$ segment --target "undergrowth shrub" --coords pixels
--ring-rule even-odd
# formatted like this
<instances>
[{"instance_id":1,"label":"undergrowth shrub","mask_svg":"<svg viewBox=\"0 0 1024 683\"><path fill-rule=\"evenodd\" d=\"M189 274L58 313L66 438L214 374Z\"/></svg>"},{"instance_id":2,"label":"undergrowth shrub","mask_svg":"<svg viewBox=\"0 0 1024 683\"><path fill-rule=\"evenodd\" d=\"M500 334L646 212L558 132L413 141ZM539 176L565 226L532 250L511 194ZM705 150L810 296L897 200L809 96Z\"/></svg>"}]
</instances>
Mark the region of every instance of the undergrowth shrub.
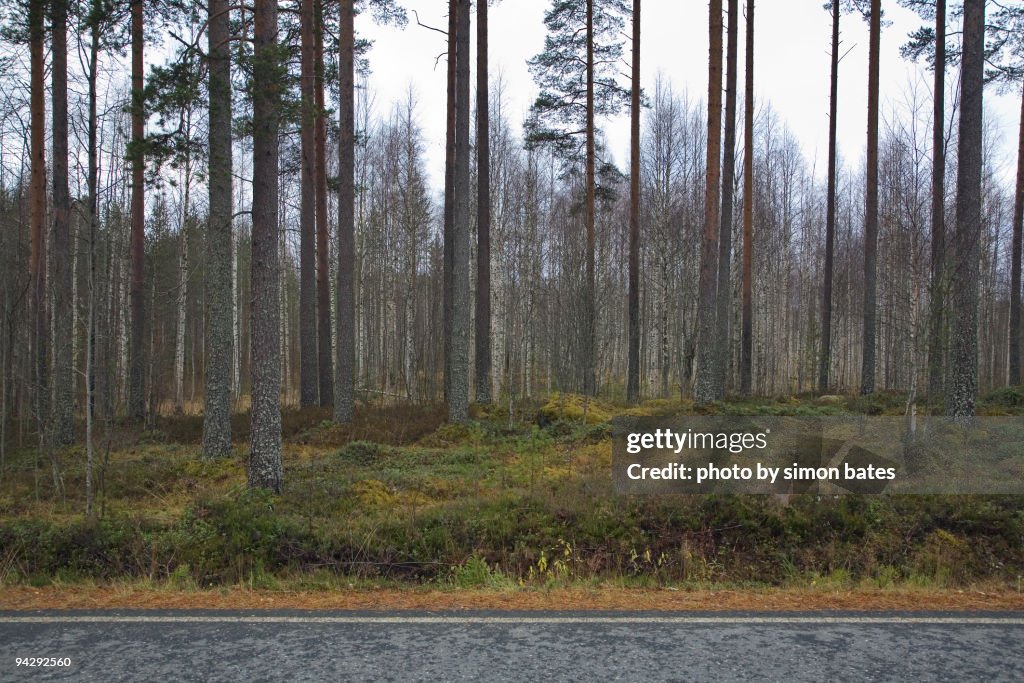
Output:
<instances>
[{"instance_id":1,"label":"undergrowth shrub","mask_svg":"<svg viewBox=\"0 0 1024 683\"><path fill-rule=\"evenodd\" d=\"M337 453L337 457L345 461L364 466L371 465L377 462L387 453L387 449L379 444L369 441L360 440L351 442L342 447Z\"/></svg>"},{"instance_id":2,"label":"undergrowth shrub","mask_svg":"<svg viewBox=\"0 0 1024 683\"><path fill-rule=\"evenodd\" d=\"M451 582L456 586L463 589L474 588L508 588L514 586L515 582L504 574L498 565L490 566L484 558L474 552L463 564L452 567Z\"/></svg>"},{"instance_id":3,"label":"undergrowth shrub","mask_svg":"<svg viewBox=\"0 0 1024 683\"><path fill-rule=\"evenodd\" d=\"M995 390L986 395L981 399L981 403L992 406L996 406L1006 408L1024 408L1024 386L1007 386Z\"/></svg>"}]
</instances>

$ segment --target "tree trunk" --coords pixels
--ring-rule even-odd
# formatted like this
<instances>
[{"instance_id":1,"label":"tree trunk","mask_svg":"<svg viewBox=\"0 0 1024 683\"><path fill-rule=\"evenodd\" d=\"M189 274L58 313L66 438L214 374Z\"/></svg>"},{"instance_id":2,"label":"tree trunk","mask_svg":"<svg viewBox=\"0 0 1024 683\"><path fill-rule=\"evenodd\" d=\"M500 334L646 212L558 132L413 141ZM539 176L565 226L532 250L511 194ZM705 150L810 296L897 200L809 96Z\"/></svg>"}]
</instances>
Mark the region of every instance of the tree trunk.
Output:
<instances>
[{"instance_id":1,"label":"tree trunk","mask_svg":"<svg viewBox=\"0 0 1024 683\"><path fill-rule=\"evenodd\" d=\"M231 266L231 290L232 332L231 383L231 395L236 402L240 400L242 388L242 360L243 356L242 337L242 316L240 298L241 282L239 278L239 268L241 245L241 237L240 233L235 233L233 243L233 250Z\"/></svg>"},{"instance_id":2,"label":"tree trunk","mask_svg":"<svg viewBox=\"0 0 1024 683\"><path fill-rule=\"evenodd\" d=\"M232 178L231 99L229 28L229 13L227 0L208 0L209 123L208 128L209 157L208 180L209 201L205 275L206 323L205 329L207 354L205 368L203 455L208 458L225 457L231 455L231 389L233 381L235 350L238 343L234 333L234 310L235 306L232 220L233 206Z\"/></svg>"},{"instance_id":3,"label":"tree trunk","mask_svg":"<svg viewBox=\"0 0 1024 683\"><path fill-rule=\"evenodd\" d=\"M945 68L946 0L936 0L933 105L933 150L931 228L931 303L929 321L929 396L934 397L941 395L945 381L943 356L945 348L944 302L947 284L945 280L945 185L944 80Z\"/></svg>"},{"instance_id":4,"label":"tree trunk","mask_svg":"<svg viewBox=\"0 0 1024 683\"><path fill-rule=\"evenodd\" d=\"M445 402L449 399L452 370L452 351L451 347L453 311L452 306L452 271L453 265L455 197L454 192L454 177L456 161L455 133L456 119L456 41L458 29L458 0L449 0L449 14L447 47L446 146L444 201L443 250L443 281L442 285L443 331L442 353L443 369L443 390Z\"/></svg>"},{"instance_id":5,"label":"tree trunk","mask_svg":"<svg viewBox=\"0 0 1024 683\"><path fill-rule=\"evenodd\" d=\"M292 369L291 364L292 358L291 329L289 323L289 293L286 284L289 277L279 277L279 328L281 356L281 395L286 404L291 404L292 388ZM278 246L279 269L283 269L281 264L287 264L287 243L279 229ZM278 199L278 225L288 221L287 206L279 194Z\"/></svg>"},{"instance_id":6,"label":"tree trunk","mask_svg":"<svg viewBox=\"0 0 1024 683\"><path fill-rule=\"evenodd\" d=\"M85 480L86 514L91 516L93 512L94 490L93 474L94 470L94 446L93 439L96 389L96 286L96 244L98 229L98 154L97 131L98 61L100 28L95 20L90 29L90 42L88 78L88 138L87 153L88 161L87 180L89 211L87 318L85 365L86 403L85 407L86 437L86 461Z\"/></svg>"},{"instance_id":7,"label":"tree trunk","mask_svg":"<svg viewBox=\"0 0 1024 683\"><path fill-rule=\"evenodd\" d=\"M314 171L316 191L316 251L318 363L319 401L320 406L331 406L334 402L334 379L331 320L331 302L328 237L328 206L326 156L326 127L324 78L324 39L323 0L315 0L315 12L314 117Z\"/></svg>"},{"instance_id":8,"label":"tree trunk","mask_svg":"<svg viewBox=\"0 0 1024 683\"><path fill-rule=\"evenodd\" d=\"M251 350L252 401L251 418L251 449L248 477L250 487L281 491L283 475L281 447L281 353L279 332L280 312L278 237L278 133L283 69L279 58L277 9L276 0L256 0L254 16L255 25L253 67L253 177L251 290L252 300Z\"/></svg>"},{"instance_id":9,"label":"tree trunk","mask_svg":"<svg viewBox=\"0 0 1024 683\"><path fill-rule=\"evenodd\" d=\"M981 198L982 162L985 17L984 0L964 0L963 53L961 65L961 107L959 127L956 214L955 256L952 291L954 318L951 354L950 385L946 401L947 414L956 417L974 416L977 390L978 358L978 343L979 265L982 212Z\"/></svg>"},{"instance_id":10,"label":"tree trunk","mask_svg":"<svg viewBox=\"0 0 1024 683\"><path fill-rule=\"evenodd\" d=\"M188 299L188 285L189 255L188 228L191 216L191 203L192 165L191 153L186 151L183 165L182 202L179 229L179 250L177 301L177 316L175 334L174 380L175 384L174 410L178 415L184 411L184 405L185 334L187 323ZM188 107L183 118L185 136L192 137L192 109Z\"/></svg>"},{"instance_id":11,"label":"tree trunk","mask_svg":"<svg viewBox=\"0 0 1024 683\"><path fill-rule=\"evenodd\" d=\"M44 44L44 18L46 11L44 0L32 0L29 6L30 59L30 267L33 356L32 366L33 412L40 428L41 439L49 416L48 356L49 352L48 334L49 328L46 310L46 232L44 228L46 215L45 125Z\"/></svg>"},{"instance_id":12,"label":"tree trunk","mask_svg":"<svg viewBox=\"0 0 1024 683\"><path fill-rule=\"evenodd\" d=\"M470 288L470 204L469 197L470 175L469 161L470 95L470 0L458 0L458 25L456 33L456 109L455 146L453 238L452 263L452 300L451 357L451 379L449 383L448 420L454 423L463 423L469 420L469 344L471 303Z\"/></svg>"},{"instance_id":13,"label":"tree trunk","mask_svg":"<svg viewBox=\"0 0 1024 683\"><path fill-rule=\"evenodd\" d=\"M697 340L698 365L697 370L696 397L697 403L707 403L719 399L715 380L716 336L716 290L719 219L720 177L722 98L722 15L721 0L710 0L709 13L709 39L708 134L707 141L704 231L701 261Z\"/></svg>"},{"instance_id":14,"label":"tree trunk","mask_svg":"<svg viewBox=\"0 0 1024 683\"><path fill-rule=\"evenodd\" d=\"M314 33L314 0L301 0L300 22L301 48L300 82L301 88L301 113L300 136L301 143L300 256L299 299L300 407L315 406L318 402L316 287L315 261L316 217L314 93L315 46Z\"/></svg>"},{"instance_id":15,"label":"tree trunk","mask_svg":"<svg viewBox=\"0 0 1024 683\"><path fill-rule=\"evenodd\" d=\"M336 314L337 334L336 343L334 419L339 422L350 422L353 417L354 399L355 333L353 276L355 262L354 243L354 148L355 142L354 119L354 0L341 0L339 7L340 22L339 27L340 46L339 53L340 103L338 226L338 258L336 294Z\"/></svg>"},{"instance_id":16,"label":"tree trunk","mask_svg":"<svg viewBox=\"0 0 1024 683\"><path fill-rule=\"evenodd\" d=\"M594 73L594 32L593 9L594 0L587 0L586 9L586 146L586 205L585 209L586 249L586 276L584 296L582 354L584 393L588 396L596 395L596 303L595 262L596 241L595 224L595 172L596 152L595 148Z\"/></svg>"},{"instance_id":17,"label":"tree trunk","mask_svg":"<svg viewBox=\"0 0 1024 683\"><path fill-rule=\"evenodd\" d=\"M414 220L412 227L407 229L406 237L408 241L405 259L407 273L404 308L405 329L404 340L404 373L406 389L406 398L411 402L415 402L419 396L416 379L416 352L417 332L415 328L416 312L417 259L416 224ZM411 168L415 160L408 159Z\"/></svg>"},{"instance_id":18,"label":"tree trunk","mask_svg":"<svg viewBox=\"0 0 1024 683\"><path fill-rule=\"evenodd\" d=\"M639 251L640 233L640 53L641 27L641 0L633 0L632 32L632 71L631 114L630 185L630 201L628 297L628 335L627 402L637 403L640 395L640 340L641 336L640 317Z\"/></svg>"},{"instance_id":19,"label":"tree trunk","mask_svg":"<svg viewBox=\"0 0 1024 683\"><path fill-rule=\"evenodd\" d=\"M187 225L189 217L188 200L184 204L180 229L180 249L178 265L177 314L175 334L175 348L174 371L175 392L174 409L177 414L181 414L183 410L184 395L185 329L187 321L188 285L188 244ZM188 196L187 186L184 196Z\"/></svg>"},{"instance_id":20,"label":"tree trunk","mask_svg":"<svg viewBox=\"0 0 1024 683\"><path fill-rule=\"evenodd\" d=\"M53 445L66 445L72 443L74 436L73 426L75 393L73 337L74 285L72 274L72 249L70 231L70 203L68 169L69 141L68 133L67 0L54 0L52 11L52 98L53 164L52 192L53 208L53 259L52 274L54 309L54 378Z\"/></svg>"},{"instance_id":21,"label":"tree trunk","mask_svg":"<svg viewBox=\"0 0 1024 683\"><path fill-rule=\"evenodd\" d=\"M135 420L142 420L145 414L145 327L146 323L144 281L145 204L144 195L144 179L145 157L144 153L143 46L144 41L143 26L144 0L133 0L131 4L131 95L132 99L131 114L132 175L131 184L131 288L130 292L131 324L129 358L128 415Z\"/></svg>"},{"instance_id":22,"label":"tree trunk","mask_svg":"<svg viewBox=\"0 0 1024 683\"><path fill-rule=\"evenodd\" d=\"M754 62L754 0L747 0L745 92L744 169L743 246L741 363L740 361L741 390L744 395L750 395L752 387L752 262L753 240L753 146L754 94L753 90Z\"/></svg>"},{"instance_id":23,"label":"tree trunk","mask_svg":"<svg viewBox=\"0 0 1024 683\"><path fill-rule=\"evenodd\" d=\"M717 398L724 398L726 389L731 345L730 321L732 285L731 281L732 241L735 166L735 131L737 88L738 34L738 0L728 0L729 21L727 35L725 124L724 133L724 151L722 173L722 207L719 246L717 297L716 365L715 390Z\"/></svg>"},{"instance_id":24,"label":"tree trunk","mask_svg":"<svg viewBox=\"0 0 1024 683\"><path fill-rule=\"evenodd\" d=\"M477 0L477 149L478 167L477 224L478 240L475 339L476 399L478 403L490 403L492 399L491 316L491 247L490 243L491 211L490 186L489 108L487 0Z\"/></svg>"},{"instance_id":25,"label":"tree trunk","mask_svg":"<svg viewBox=\"0 0 1024 683\"><path fill-rule=\"evenodd\" d=\"M865 230L863 328L863 348L861 386L861 394L869 394L875 392L876 356L876 272L878 216L878 129L879 95L880 27L881 4L880 0L871 0L869 51L868 106Z\"/></svg>"},{"instance_id":26,"label":"tree trunk","mask_svg":"<svg viewBox=\"0 0 1024 683\"><path fill-rule=\"evenodd\" d=\"M818 377L818 391L823 394L828 392L830 379L831 359L831 327L832 319L833 259L835 239L836 201L836 143L837 113L840 9L839 0L832 0L832 26L830 92L828 164L826 226L826 234L821 324L821 350Z\"/></svg>"},{"instance_id":27,"label":"tree trunk","mask_svg":"<svg viewBox=\"0 0 1024 683\"><path fill-rule=\"evenodd\" d=\"M1015 194L1011 264L1011 281L1009 347L1009 384L1018 386L1021 382L1021 267L1022 233L1024 233L1024 90L1022 90L1022 102L1019 135L1018 164Z\"/></svg>"}]
</instances>

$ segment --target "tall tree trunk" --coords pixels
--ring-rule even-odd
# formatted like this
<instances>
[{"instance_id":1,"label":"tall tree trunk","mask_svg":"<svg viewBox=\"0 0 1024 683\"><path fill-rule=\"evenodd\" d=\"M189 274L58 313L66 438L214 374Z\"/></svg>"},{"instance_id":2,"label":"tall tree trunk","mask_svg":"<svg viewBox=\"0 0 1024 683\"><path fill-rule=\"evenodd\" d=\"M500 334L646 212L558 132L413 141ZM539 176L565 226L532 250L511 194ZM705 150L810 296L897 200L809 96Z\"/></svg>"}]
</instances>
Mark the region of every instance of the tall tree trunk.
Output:
<instances>
[{"instance_id":1,"label":"tall tree trunk","mask_svg":"<svg viewBox=\"0 0 1024 683\"><path fill-rule=\"evenodd\" d=\"M30 182L30 266L33 356L32 384L34 403L33 409L40 431L40 447L43 443L49 419L49 392L48 369L49 347L49 323L47 314L46 263L46 187L45 150L44 17L47 9L44 0L32 0L29 6L30 56Z\"/></svg>"},{"instance_id":2,"label":"tall tree trunk","mask_svg":"<svg viewBox=\"0 0 1024 683\"><path fill-rule=\"evenodd\" d=\"M205 286L206 317L205 342L207 351L205 372L203 455L212 458L230 456L232 447L230 415L236 341L233 327L235 302L232 215L233 211L231 121L232 114L231 99L229 32L229 12L227 0L208 0L209 123L208 128L209 157L208 161L209 221L206 247Z\"/></svg>"},{"instance_id":3,"label":"tall tree trunk","mask_svg":"<svg viewBox=\"0 0 1024 683\"><path fill-rule=\"evenodd\" d=\"M87 74L88 86L88 118L87 173L89 234L86 349L85 358L85 375L86 395L85 408L86 436L85 440L86 450L85 489L87 515L93 515L94 489L94 442L93 438L96 388L96 339L97 335L96 314L97 287L96 276L96 244L98 229L98 176L99 170L97 132L98 59L100 27L95 16L90 29L89 65ZM99 0L93 0L92 15L97 14Z\"/></svg>"},{"instance_id":4,"label":"tall tree trunk","mask_svg":"<svg viewBox=\"0 0 1024 683\"><path fill-rule=\"evenodd\" d=\"M443 232L443 281L442 285L443 331L442 353L443 367L443 390L445 402L449 399L452 370L452 352L451 347L453 314L452 303L452 271L453 265L455 198L454 191L454 177L456 161L455 133L456 121L456 69L457 65L456 44L458 25L458 0L449 0L449 13L447 46L446 143Z\"/></svg>"},{"instance_id":5,"label":"tall tree trunk","mask_svg":"<svg viewBox=\"0 0 1024 683\"><path fill-rule=\"evenodd\" d=\"M731 270L735 164L735 130L737 89L738 33L738 0L728 0L729 23L727 33L725 126L724 131L724 151L722 171L722 207L719 245L717 298L716 365L715 392L718 399L724 398L726 388L731 347L730 320L732 299Z\"/></svg>"},{"instance_id":6,"label":"tall tree trunk","mask_svg":"<svg viewBox=\"0 0 1024 683\"><path fill-rule=\"evenodd\" d=\"M159 404L157 396L157 388L155 380L156 365L155 346L157 325L156 316L156 278L151 278L149 285L150 292L149 297L150 304L149 309L150 319L147 329L149 336L148 371L148 404L153 407L146 416L145 429L155 429L155 418ZM108 386L105 396L105 414L109 416L114 414L114 402L113 393ZM111 353L109 349L114 345L113 335L108 335L104 338L108 356ZM107 282L111 282L110 269L111 258L108 262ZM114 310L114 299L112 295L109 310ZM111 329L116 326L110 325Z\"/></svg>"},{"instance_id":7,"label":"tall tree trunk","mask_svg":"<svg viewBox=\"0 0 1024 683\"><path fill-rule=\"evenodd\" d=\"M945 338L944 303L946 291L945 270L946 259L945 246L945 168L944 101L945 86L944 81L946 57L945 49L946 35L946 0L936 0L933 105L933 155L931 221L931 304L929 320L929 395L934 398L942 394L945 379L943 357L945 349Z\"/></svg>"},{"instance_id":8,"label":"tall tree trunk","mask_svg":"<svg viewBox=\"0 0 1024 683\"><path fill-rule=\"evenodd\" d=\"M324 79L324 50L323 43L324 33L323 0L315 0L315 53L314 76L314 169L316 192L316 224L317 310L319 406L331 406L334 402L334 380L331 317L331 303L328 238L328 204L326 158L326 125Z\"/></svg>"},{"instance_id":9,"label":"tall tree trunk","mask_svg":"<svg viewBox=\"0 0 1024 683\"><path fill-rule=\"evenodd\" d=\"M175 388L174 411L179 414L183 413L184 391L185 338L185 330L187 322L188 286L188 244L187 225L189 218L188 200L186 199L183 209L180 230L180 248L178 266L177 312L176 321L175 340L174 378ZM184 196L188 197L187 185Z\"/></svg>"},{"instance_id":10,"label":"tall tree trunk","mask_svg":"<svg viewBox=\"0 0 1024 683\"><path fill-rule=\"evenodd\" d=\"M586 249L586 276L584 298L582 352L584 393L588 396L596 395L596 292L595 269L596 234L595 227L595 167L596 163L594 93L595 82L594 71L594 29L593 10L594 0L587 0L586 9L586 149L586 205L585 209Z\"/></svg>"},{"instance_id":11,"label":"tall tree trunk","mask_svg":"<svg viewBox=\"0 0 1024 683\"><path fill-rule=\"evenodd\" d=\"M250 487L281 491L283 475L281 447L281 352L279 331L280 309L278 239L278 135L283 71L279 55L277 9L276 0L256 0L254 16L253 97L253 176L251 289L252 301L251 348L252 401L251 418L251 449L248 477Z\"/></svg>"},{"instance_id":12,"label":"tall tree trunk","mask_svg":"<svg viewBox=\"0 0 1024 683\"><path fill-rule=\"evenodd\" d=\"M819 393L827 393L829 387L831 363L831 329L833 304L832 299L836 209L836 146L839 44L840 9L839 0L832 0L832 21L829 132L827 195L825 256L823 278L823 289L821 323L821 352L819 361L818 388Z\"/></svg>"},{"instance_id":13,"label":"tall tree trunk","mask_svg":"<svg viewBox=\"0 0 1024 683\"><path fill-rule=\"evenodd\" d=\"M68 169L69 142L68 131L67 0L54 0L52 8L52 98L53 162L52 192L53 206L53 259L52 274L54 309L54 380L53 445L69 445L74 438L73 426L75 395L75 379L73 373L73 347L74 329L72 320L74 307L70 226L70 203Z\"/></svg>"},{"instance_id":14,"label":"tall tree trunk","mask_svg":"<svg viewBox=\"0 0 1024 683\"><path fill-rule=\"evenodd\" d=\"M177 313L175 336L174 379L175 387L174 409L177 414L183 413L184 393L185 344L185 333L187 324L188 296L189 289L188 285L189 255L188 228L191 217L192 160L190 152L186 151L183 166L181 216L179 230L179 241L180 247L178 268ZM184 131L187 137L192 135L192 111L190 106L186 111L184 119Z\"/></svg>"},{"instance_id":15,"label":"tall tree trunk","mask_svg":"<svg viewBox=\"0 0 1024 683\"><path fill-rule=\"evenodd\" d=\"M491 212L490 189L489 108L487 0L477 0L477 147L478 169L477 218L478 245L477 262L477 283L475 321L475 349L476 399L478 403L490 403L492 399L491 314L491 257L490 234Z\"/></svg>"},{"instance_id":16,"label":"tall tree trunk","mask_svg":"<svg viewBox=\"0 0 1024 683\"><path fill-rule=\"evenodd\" d=\"M470 174L469 161L470 93L470 0L458 0L458 25L456 33L456 96L455 167L453 177L454 210L453 223L452 278L451 367L450 394L447 401L449 422L465 423L469 418L469 344L471 303L470 288L470 205L469 196Z\"/></svg>"},{"instance_id":17,"label":"tall tree trunk","mask_svg":"<svg viewBox=\"0 0 1024 683\"><path fill-rule=\"evenodd\" d=\"M288 278L279 277L279 327L281 355L281 375L282 389L281 394L285 403L291 403L292 389L292 370L291 363L292 359L291 328L289 324L289 292L286 286ZM279 232L278 251L279 265L287 262L288 248L282 233ZM283 202L283 197L278 196L278 219L279 223L287 221L287 205Z\"/></svg>"},{"instance_id":18,"label":"tall tree trunk","mask_svg":"<svg viewBox=\"0 0 1024 683\"><path fill-rule=\"evenodd\" d=\"M632 59L630 185L629 263L628 321L627 402L637 403L640 393L640 286L639 282L640 202L640 54L641 28L641 0L633 0L632 31Z\"/></svg>"},{"instance_id":19,"label":"tall tree trunk","mask_svg":"<svg viewBox=\"0 0 1024 683\"><path fill-rule=\"evenodd\" d=\"M1011 283L1009 347L1009 384L1014 385L1021 384L1021 281L1022 237L1024 237L1024 90L1022 90L1022 100L1019 136L1018 160L1013 223L1013 237L1011 261Z\"/></svg>"},{"instance_id":20,"label":"tall tree trunk","mask_svg":"<svg viewBox=\"0 0 1024 683\"><path fill-rule=\"evenodd\" d=\"M132 419L142 420L145 413L145 328L146 324L144 282L145 204L144 195L144 179L145 157L144 153L143 46L144 41L143 24L144 0L132 0L131 7L131 143L132 147L131 158L132 167L131 190L131 238L130 242L131 280L130 298L131 324L129 359L128 414Z\"/></svg>"},{"instance_id":21,"label":"tall tree trunk","mask_svg":"<svg viewBox=\"0 0 1024 683\"><path fill-rule=\"evenodd\" d=\"M753 147L754 93L753 89L754 77L754 0L747 0L745 74L744 170L743 245L741 361L740 363L741 388L742 394L749 395L752 389L752 262L753 240Z\"/></svg>"},{"instance_id":22,"label":"tall tree trunk","mask_svg":"<svg viewBox=\"0 0 1024 683\"><path fill-rule=\"evenodd\" d=\"M339 7L339 34L340 38L339 61L340 96L338 229L338 259L336 293L336 316L337 332L336 343L334 419L339 422L350 422L353 417L354 400L355 334L353 275L355 263L354 240L354 147L355 143L354 116L354 0L341 0Z\"/></svg>"},{"instance_id":23,"label":"tall tree trunk","mask_svg":"<svg viewBox=\"0 0 1024 683\"><path fill-rule=\"evenodd\" d=\"M946 401L947 414L957 417L974 416L977 389L978 349L979 260L982 213L981 199L982 163L985 15L984 0L964 0L963 53L961 65L961 107L959 127L956 214L955 256L952 293L954 317L951 351L950 385Z\"/></svg>"},{"instance_id":24,"label":"tall tree trunk","mask_svg":"<svg viewBox=\"0 0 1024 683\"><path fill-rule=\"evenodd\" d=\"M41 0L37 0L29 6L29 21L31 62L30 73L31 84L30 103L32 136L31 151L30 270L33 331L33 409L39 430L39 450L49 452L54 492L61 492L60 469L55 453L50 447L50 382L49 371L50 349L50 323L47 311L46 262L46 108L44 69L45 32L44 23L46 4Z\"/></svg>"},{"instance_id":25,"label":"tall tree trunk","mask_svg":"<svg viewBox=\"0 0 1024 683\"><path fill-rule=\"evenodd\" d=\"M715 381L716 337L716 290L719 220L722 96L722 11L721 0L709 0L709 38L708 135L707 140L704 235L701 257L697 350L699 357L697 370L696 399L698 403L708 403L719 398Z\"/></svg>"},{"instance_id":26,"label":"tall tree trunk","mask_svg":"<svg viewBox=\"0 0 1024 683\"><path fill-rule=\"evenodd\" d=\"M308 407L318 404L316 285L315 263L316 217L314 91L315 50L314 27L314 0L301 0L300 22L301 44L301 113L300 136L301 142L300 259L299 295L300 407Z\"/></svg>"},{"instance_id":27,"label":"tall tree trunk","mask_svg":"<svg viewBox=\"0 0 1024 683\"><path fill-rule=\"evenodd\" d=\"M879 95L880 26L881 0L871 0L870 19L868 96L868 107L865 230L864 265L863 342L861 394L869 394L875 392L876 356L876 278L878 211L878 129Z\"/></svg>"}]
</instances>

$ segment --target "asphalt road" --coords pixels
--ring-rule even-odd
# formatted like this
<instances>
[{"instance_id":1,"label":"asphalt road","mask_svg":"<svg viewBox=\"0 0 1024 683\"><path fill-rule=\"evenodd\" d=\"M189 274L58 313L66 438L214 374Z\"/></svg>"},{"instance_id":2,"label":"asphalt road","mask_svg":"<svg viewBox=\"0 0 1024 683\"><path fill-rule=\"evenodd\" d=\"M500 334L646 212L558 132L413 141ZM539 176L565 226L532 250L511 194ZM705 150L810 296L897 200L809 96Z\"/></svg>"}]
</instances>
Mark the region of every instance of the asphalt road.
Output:
<instances>
[{"instance_id":1,"label":"asphalt road","mask_svg":"<svg viewBox=\"0 0 1024 683\"><path fill-rule=\"evenodd\" d=\"M408 681L412 680L533 681L737 681L891 681L1024 681L1024 614L882 613L727 614L475 612L441 613L161 612L0 612L0 680L151 681ZM69 658L69 666L33 667L15 666L17 658Z\"/></svg>"}]
</instances>

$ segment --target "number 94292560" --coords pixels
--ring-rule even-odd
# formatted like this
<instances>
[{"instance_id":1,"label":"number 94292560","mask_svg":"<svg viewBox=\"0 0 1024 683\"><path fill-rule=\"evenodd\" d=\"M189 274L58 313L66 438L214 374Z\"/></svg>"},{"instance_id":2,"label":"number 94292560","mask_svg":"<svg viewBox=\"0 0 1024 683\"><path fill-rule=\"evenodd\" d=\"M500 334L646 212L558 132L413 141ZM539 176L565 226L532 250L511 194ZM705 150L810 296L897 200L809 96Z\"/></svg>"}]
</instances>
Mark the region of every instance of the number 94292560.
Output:
<instances>
[{"instance_id":1,"label":"number 94292560","mask_svg":"<svg viewBox=\"0 0 1024 683\"><path fill-rule=\"evenodd\" d=\"M15 661L17 667L67 667L71 665L71 658L37 657L18 657Z\"/></svg>"}]
</instances>

